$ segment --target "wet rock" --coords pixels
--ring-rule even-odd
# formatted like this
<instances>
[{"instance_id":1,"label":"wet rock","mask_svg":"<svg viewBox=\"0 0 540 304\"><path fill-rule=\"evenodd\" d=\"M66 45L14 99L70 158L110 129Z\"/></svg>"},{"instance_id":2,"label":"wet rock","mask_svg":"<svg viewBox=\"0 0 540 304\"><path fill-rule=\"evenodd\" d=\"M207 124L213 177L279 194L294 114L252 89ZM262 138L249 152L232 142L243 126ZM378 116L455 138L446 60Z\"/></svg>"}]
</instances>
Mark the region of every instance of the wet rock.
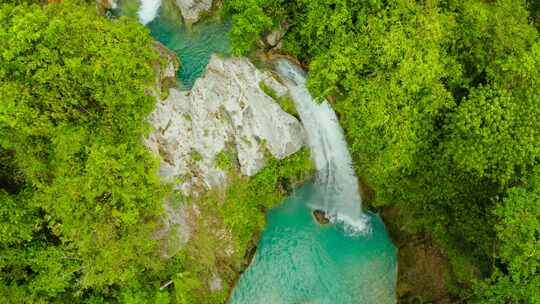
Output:
<instances>
[{"instance_id":1,"label":"wet rock","mask_svg":"<svg viewBox=\"0 0 540 304\"><path fill-rule=\"evenodd\" d=\"M316 221L321 225L326 225L330 223L329 219L326 217L326 213L324 211L317 209L313 211L313 215Z\"/></svg>"}]
</instances>

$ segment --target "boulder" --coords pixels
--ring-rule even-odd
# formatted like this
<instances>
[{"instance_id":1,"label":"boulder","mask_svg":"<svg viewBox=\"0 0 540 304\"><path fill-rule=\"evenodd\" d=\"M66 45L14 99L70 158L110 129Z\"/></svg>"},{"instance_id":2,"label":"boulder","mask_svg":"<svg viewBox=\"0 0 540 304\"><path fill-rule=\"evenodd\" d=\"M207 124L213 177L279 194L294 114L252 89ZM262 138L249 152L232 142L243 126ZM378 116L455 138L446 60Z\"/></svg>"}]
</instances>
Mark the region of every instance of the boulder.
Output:
<instances>
[{"instance_id":1,"label":"boulder","mask_svg":"<svg viewBox=\"0 0 540 304\"><path fill-rule=\"evenodd\" d=\"M313 211L313 215L315 219L318 223L322 225L326 225L330 223L330 221L327 217L325 212L321 210L317 209Z\"/></svg>"},{"instance_id":2,"label":"boulder","mask_svg":"<svg viewBox=\"0 0 540 304\"><path fill-rule=\"evenodd\" d=\"M176 5L177 5L181 12L185 22L188 24L192 24L198 21L203 13L209 12L211 10L213 2L212 0L175 0Z\"/></svg>"},{"instance_id":3,"label":"boulder","mask_svg":"<svg viewBox=\"0 0 540 304\"><path fill-rule=\"evenodd\" d=\"M165 100L158 102L157 107L150 120L156 130L147 140L147 146L162 158L160 174L170 181L178 181L177 188L187 195L196 195L201 192L224 185L227 180L227 171L217 165L219 155L225 153L232 156L239 166L242 174L252 177L263 168L267 160L267 155L282 159L298 151L305 143L305 132L299 121L291 115L283 111L276 101L261 89L261 81L279 96L287 95L287 89L270 73L260 71L245 58L232 58L224 59L213 55L203 76L196 81L191 91L180 91L174 88L169 90L169 95Z\"/></svg>"}]
</instances>

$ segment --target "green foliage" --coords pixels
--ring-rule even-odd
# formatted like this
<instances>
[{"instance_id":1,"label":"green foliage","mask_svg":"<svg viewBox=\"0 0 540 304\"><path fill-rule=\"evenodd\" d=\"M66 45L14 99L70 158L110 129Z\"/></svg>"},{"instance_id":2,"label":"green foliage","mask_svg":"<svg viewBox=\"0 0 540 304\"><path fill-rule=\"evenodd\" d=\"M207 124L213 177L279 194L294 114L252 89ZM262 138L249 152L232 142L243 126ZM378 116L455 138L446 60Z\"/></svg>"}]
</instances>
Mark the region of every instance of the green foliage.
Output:
<instances>
[{"instance_id":1,"label":"green foliage","mask_svg":"<svg viewBox=\"0 0 540 304\"><path fill-rule=\"evenodd\" d=\"M310 177L313 171L313 166L308 151L305 149L285 159L280 161L270 158L270 162L258 173L254 177L247 179L237 175L233 176L231 184L226 191L226 194L220 210L226 225L230 229L235 240L235 251L243 255L247 250L254 233L261 231L264 227L265 223L265 215L264 211L272 207L281 202L297 183L305 180Z\"/></svg>"},{"instance_id":2,"label":"green foliage","mask_svg":"<svg viewBox=\"0 0 540 304\"><path fill-rule=\"evenodd\" d=\"M486 282L479 282L477 289L485 303L540 303L540 218L540 170L537 170L526 185L512 188L508 191L507 197L497 206L494 212L499 220L495 227L497 235L498 246L497 255L498 260L504 267L495 270L490 280Z\"/></svg>"},{"instance_id":3,"label":"green foliage","mask_svg":"<svg viewBox=\"0 0 540 304\"><path fill-rule=\"evenodd\" d=\"M193 150L190 155L192 160L197 162L198 161L202 160L202 155L197 151Z\"/></svg>"},{"instance_id":4,"label":"green foliage","mask_svg":"<svg viewBox=\"0 0 540 304\"><path fill-rule=\"evenodd\" d=\"M0 260L0 299L10 299L11 303L80 302L100 303L114 301L135 303L142 301L137 292L149 287L133 287L139 280L152 285L156 277L142 279L146 275L159 272L163 266L152 234L158 227L164 193L168 190L157 177L158 163L142 144L141 139L150 129L143 121L153 109L155 101L144 92L154 84L154 72L150 64L158 58L151 46L152 41L147 31L139 25L123 19L114 22L96 15L94 6L78 5L68 1L60 4L37 6L4 4L0 6L0 133ZM165 299L165 294L155 295L155 291L144 291L150 298Z\"/></svg>"},{"instance_id":5,"label":"green foliage","mask_svg":"<svg viewBox=\"0 0 540 304\"><path fill-rule=\"evenodd\" d=\"M215 162L217 167L222 170L226 172L232 172L236 167L236 162L235 157L232 152L225 150L222 151L216 155Z\"/></svg>"},{"instance_id":6,"label":"green foliage","mask_svg":"<svg viewBox=\"0 0 540 304\"><path fill-rule=\"evenodd\" d=\"M281 107L284 111L298 118L299 118L299 115L297 111L296 112L296 107L293 100L292 99L289 95L278 96L276 92L271 88L263 81L259 81L259 86L264 93L276 101Z\"/></svg>"},{"instance_id":7,"label":"green foliage","mask_svg":"<svg viewBox=\"0 0 540 304\"><path fill-rule=\"evenodd\" d=\"M515 187L529 178L540 159L540 41L537 29L531 23L537 19L538 9L535 1L514 0L482 1L411 1L289 0L270 4L266 1L248 1L245 6L258 6L265 16L273 20L272 28L284 20L291 26L284 38L284 50L309 65L309 88L316 97L331 96L347 136L358 172L376 192L376 205L396 204L407 218L405 230L432 234L437 242L449 256L459 288L454 290L465 298L471 298L473 282L479 278L487 277L486 285L507 286L497 291L500 301L535 303L539 298L536 280L519 281L506 275L508 269L500 261L496 248L510 242L501 238L500 226L515 215L501 215L500 210ZM512 298L511 284L532 285L531 293ZM232 40L241 39L245 20L233 23ZM237 6L232 10L235 18L241 18L248 9ZM497 283L499 272L509 283ZM253 38L244 38L244 43L252 43ZM523 262L517 268L528 268ZM527 227L534 229L533 223L527 223ZM241 50L249 50L243 43Z\"/></svg>"},{"instance_id":8,"label":"green foliage","mask_svg":"<svg viewBox=\"0 0 540 304\"><path fill-rule=\"evenodd\" d=\"M252 50L256 42L262 34L270 30L276 23L271 17L267 15L266 11L271 11L277 14L286 12L281 6L287 1L279 0L231 0L225 2L225 11L233 14L233 22L234 26L229 33L232 47L232 53L236 55L242 55L247 53Z\"/></svg>"},{"instance_id":9,"label":"green foliage","mask_svg":"<svg viewBox=\"0 0 540 304\"><path fill-rule=\"evenodd\" d=\"M540 29L540 2L533 0L528 0L527 3L530 14L530 18L532 22L536 25L537 29Z\"/></svg>"}]
</instances>

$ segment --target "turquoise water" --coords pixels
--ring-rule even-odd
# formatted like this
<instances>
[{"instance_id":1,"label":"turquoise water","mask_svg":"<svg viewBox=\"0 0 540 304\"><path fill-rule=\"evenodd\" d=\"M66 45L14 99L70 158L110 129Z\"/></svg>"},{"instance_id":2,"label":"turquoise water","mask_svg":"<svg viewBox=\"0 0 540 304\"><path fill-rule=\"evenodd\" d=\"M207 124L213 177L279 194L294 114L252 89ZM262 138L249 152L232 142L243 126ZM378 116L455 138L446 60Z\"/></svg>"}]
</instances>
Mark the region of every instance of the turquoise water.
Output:
<instances>
[{"instance_id":1,"label":"turquoise water","mask_svg":"<svg viewBox=\"0 0 540 304\"><path fill-rule=\"evenodd\" d=\"M223 21L217 16L206 18L190 27L185 26L182 21L182 17L171 1L163 0L157 17L147 25L150 30L153 37L160 42L176 53L181 63L180 69L177 74L183 88L190 89L198 77L202 75L209 60L211 55L215 53L225 55L230 54L229 45L228 32L231 26L231 21ZM136 18L139 5L139 1L135 0L124 0L119 3L121 14Z\"/></svg>"},{"instance_id":2,"label":"turquoise water","mask_svg":"<svg viewBox=\"0 0 540 304\"><path fill-rule=\"evenodd\" d=\"M337 226L321 226L315 222L307 204L321 198L313 185L306 185L299 189L279 206L269 212L267 226L258 245L256 254L251 264L239 280L230 300L230 304L258 304L262 303L285 304L376 304L395 303L396 265L396 249L389 239L384 224L377 215L369 214L371 232L358 236L348 236Z\"/></svg>"}]
</instances>

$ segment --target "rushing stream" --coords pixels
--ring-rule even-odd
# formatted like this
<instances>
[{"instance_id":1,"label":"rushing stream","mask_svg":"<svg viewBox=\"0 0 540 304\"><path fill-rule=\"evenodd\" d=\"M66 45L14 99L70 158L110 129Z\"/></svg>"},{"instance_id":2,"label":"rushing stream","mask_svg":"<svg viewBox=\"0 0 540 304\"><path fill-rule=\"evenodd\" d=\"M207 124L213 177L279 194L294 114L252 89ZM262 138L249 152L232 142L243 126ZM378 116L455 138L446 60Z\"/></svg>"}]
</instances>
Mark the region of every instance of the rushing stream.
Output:
<instances>
[{"instance_id":1,"label":"rushing stream","mask_svg":"<svg viewBox=\"0 0 540 304\"><path fill-rule=\"evenodd\" d=\"M254 258L249 267L241 276L231 295L230 304L386 304L395 303L395 289L397 274L396 249L389 239L384 224L377 215L362 212L361 199L358 190L358 182L351 164L351 159L342 131L335 114L328 102L316 102L305 88L306 77L303 71L285 59L274 61L275 70L289 90L307 132L309 145L318 172L315 181L298 189L278 207L269 211L267 227L263 233ZM205 68L212 53L229 54L227 34L231 24L214 18L208 18L188 28L183 24L181 16L171 0L119 0L119 14L136 18L150 29L152 36L177 54L181 61L178 77L185 89L189 89ZM311 214L314 209L323 210L332 223L328 225L319 225Z\"/></svg>"}]
</instances>

